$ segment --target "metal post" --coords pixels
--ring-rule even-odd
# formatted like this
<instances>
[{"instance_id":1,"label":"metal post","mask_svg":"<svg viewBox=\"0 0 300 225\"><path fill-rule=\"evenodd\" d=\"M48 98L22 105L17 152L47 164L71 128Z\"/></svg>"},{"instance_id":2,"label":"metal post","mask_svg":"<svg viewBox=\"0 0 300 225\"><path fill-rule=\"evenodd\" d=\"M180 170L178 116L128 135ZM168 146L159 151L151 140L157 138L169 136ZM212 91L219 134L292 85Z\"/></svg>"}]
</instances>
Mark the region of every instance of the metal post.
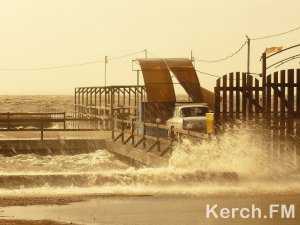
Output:
<instances>
[{"instance_id":1,"label":"metal post","mask_svg":"<svg viewBox=\"0 0 300 225\"><path fill-rule=\"evenodd\" d=\"M104 79L104 85L106 88L107 82L107 70L108 56L105 56L105 64Z\"/></svg>"},{"instance_id":2,"label":"metal post","mask_svg":"<svg viewBox=\"0 0 300 225\"><path fill-rule=\"evenodd\" d=\"M114 123L113 119L114 103L114 98L115 98L114 94L115 90L114 92L114 88L111 87L110 90L110 116L109 114L110 118L110 122L109 129L111 129L113 123Z\"/></svg>"},{"instance_id":3,"label":"metal post","mask_svg":"<svg viewBox=\"0 0 300 225\"><path fill-rule=\"evenodd\" d=\"M194 66L195 67L196 67L195 64L194 56L193 55L193 51L191 49L190 55L192 63Z\"/></svg>"},{"instance_id":4,"label":"metal post","mask_svg":"<svg viewBox=\"0 0 300 225\"><path fill-rule=\"evenodd\" d=\"M247 75L251 74L250 73L250 49L251 45L250 47L251 42L250 44L251 40L250 39L246 34L247 42Z\"/></svg>"},{"instance_id":5,"label":"metal post","mask_svg":"<svg viewBox=\"0 0 300 225\"><path fill-rule=\"evenodd\" d=\"M76 118L77 108L77 90L75 87L74 101L74 105L75 103L74 108L75 112L75 116Z\"/></svg>"}]
</instances>

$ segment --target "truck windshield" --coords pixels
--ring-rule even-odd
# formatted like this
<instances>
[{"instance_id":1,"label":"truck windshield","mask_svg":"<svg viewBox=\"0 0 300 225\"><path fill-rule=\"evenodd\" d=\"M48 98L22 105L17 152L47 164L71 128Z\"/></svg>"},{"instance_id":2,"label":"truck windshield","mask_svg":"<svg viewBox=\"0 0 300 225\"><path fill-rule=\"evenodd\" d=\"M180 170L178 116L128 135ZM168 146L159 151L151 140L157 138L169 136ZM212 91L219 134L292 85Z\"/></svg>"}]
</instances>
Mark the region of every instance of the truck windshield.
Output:
<instances>
[{"instance_id":1,"label":"truck windshield","mask_svg":"<svg viewBox=\"0 0 300 225\"><path fill-rule=\"evenodd\" d=\"M193 117L206 116L204 115L208 112L208 108L206 107L186 107L181 109L181 113L182 117Z\"/></svg>"}]
</instances>

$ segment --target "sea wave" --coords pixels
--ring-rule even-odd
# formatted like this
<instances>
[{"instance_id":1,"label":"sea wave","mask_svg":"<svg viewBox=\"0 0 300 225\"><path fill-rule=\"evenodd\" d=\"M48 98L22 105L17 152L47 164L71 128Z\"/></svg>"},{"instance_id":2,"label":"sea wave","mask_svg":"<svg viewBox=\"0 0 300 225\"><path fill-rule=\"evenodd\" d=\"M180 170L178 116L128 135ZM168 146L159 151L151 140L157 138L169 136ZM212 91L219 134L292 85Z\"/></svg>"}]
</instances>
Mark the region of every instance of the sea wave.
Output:
<instances>
[{"instance_id":1,"label":"sea wave","mask_svg":"<svg viewBox=\"0 0 300 225\"><path fill-rule=\"evenodd\" d=\"M228 132L211 140L200 143L194 143L185 139L181 144L177 145L171 155L168 166L159 168L133 168L122 162L112 154L104 150L99 150L92 153L73 155L40 156L35 154L19 155L11 157L0 157L0 195L45 194L99 194L112 195L116 194L133 195L143 195L147 194L154 195L182 195L237 194L242 193L246 194L269 193L300 193L300 176L296 169L297 155L292 151L286 150L280 154L280 158L276 158L274 152L270 153L269 145L256 133L240 129Z\"/></svg>"}]
</instances>

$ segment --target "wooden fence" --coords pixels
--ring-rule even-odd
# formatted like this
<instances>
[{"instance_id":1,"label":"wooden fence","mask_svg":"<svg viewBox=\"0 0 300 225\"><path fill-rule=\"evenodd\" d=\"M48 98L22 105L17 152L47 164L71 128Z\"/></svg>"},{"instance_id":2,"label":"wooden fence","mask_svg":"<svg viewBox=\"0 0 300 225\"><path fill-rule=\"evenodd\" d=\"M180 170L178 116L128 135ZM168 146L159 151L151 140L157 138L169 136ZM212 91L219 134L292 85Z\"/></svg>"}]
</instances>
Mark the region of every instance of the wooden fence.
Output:
<instances>
[{"instance_id":1,"label":"wooden fence","mask_svg":"<svg viewBox=\"0 0 300 225\"><path fill-rule=\"evenodd\" d=\"M262 116L263 110L262 103L263 87L262 87L259 79L255 78L251 75L244 73L236 72L238 73L231 73L220 78L216 80L215 95L215 115L217 123L230 122L237 120L251 120L254 118L258 119Z\"/></svg>"},{"instance_id":2,"label":"wooden fence","mask_svg":"<svg viewBox=\"0 0 300 225\"><path fill-rule=\"evenodd\" d=\"M246 73L230 73L229 75L225 75L217 80L215 90L215 110L216 120L218 124L233 122L237 120L250 121L262 121L270 128L277 128L283 129L290 134L299 134L300 130L298 129L297 122L300 117L300 69L288 69L268 75L265 79L258 76L247 75Z\"/></svg>"},{"instance_id":3,"label":"wooden fence","mask_svg":"<svg viewBox=\"0 0 300 225\"><path fill-rule=\"evenodd\" d=\"M241 126L264 129L265 142L270 144L269 148L278 156L283 152L296 152L299 156L300 142L300 69L289 69L275 72L264 77L249 75L245 73L231 73L220 78L216 81L215 94L215 114L217 130L221 130L228 125L232 126L234 124Z\"/></svg>"}]
</instances>

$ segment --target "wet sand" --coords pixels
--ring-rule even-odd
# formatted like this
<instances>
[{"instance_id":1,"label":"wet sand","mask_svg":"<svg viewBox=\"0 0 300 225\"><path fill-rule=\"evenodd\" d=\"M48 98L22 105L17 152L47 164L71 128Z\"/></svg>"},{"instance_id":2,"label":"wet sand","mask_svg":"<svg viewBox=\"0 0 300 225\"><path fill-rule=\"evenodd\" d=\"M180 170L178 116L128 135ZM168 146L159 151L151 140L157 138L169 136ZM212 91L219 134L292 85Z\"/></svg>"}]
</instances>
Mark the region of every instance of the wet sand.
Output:
<instances>
[{"instance_id":1,"label":"wet sand","mask_svg":"<svg viewBox=\"0 0 300 225\"><path fill-rule=\"evenodd\" d=\"M39 220L35 221L31 220L12 220L0 219L0 225L69 225L71 224L76 225L73 223L61 223L53 221L45 220Z\"/></svg>"},{"instance_id":2,"label":"wet sand","mask_svg":"<svg viewBox=\"0 0 300 225\"><path fill-rule=\"evenodd\" d=\"M46 198L26 198L19 200L6 198L3 205L9 205L12 207L1 207L1 214L4 219L12 218L12 223L6 223L6 220L0 220L0 225L5 224L19 225L36 224L59 224L72 224L105 225L130 225L134 224L141 225L202 225L206 224L215 225L225 224L236 225L299 225L299 211L297 210L295 219L282 219L278 218L270 219L232 219L228 220L220 219L207 219L205 216L205 210L206 204L218 204L223 207L247 207L254 203L258 207L267 210L270 204L295 204L298 208L300 201L300 195L271 195L239 196L230 195L220 196L205 196L200 197L186 196L122 196L77 196ZM56 223L50 221L61 221L65 223ZM11 206L13 205L24 205L22 206ZM1 204L3 199L0 199ZM29 205L24 207L27 203Z\"/></svg>"},{"instance_id":3,"label":"wet sand","mask_svg":"<svg viewBox=\"0 0 300 225\"><path fill-rule=\"evenodd\" d=\"M45 197L47 196L35 197L0 197L0 207L19 206L40 205L65 205L71 203L89 200L90 199L98 197L96 196L87 195L84 195L80 196L51 196Z\"/></svg>"}]
</instances>

